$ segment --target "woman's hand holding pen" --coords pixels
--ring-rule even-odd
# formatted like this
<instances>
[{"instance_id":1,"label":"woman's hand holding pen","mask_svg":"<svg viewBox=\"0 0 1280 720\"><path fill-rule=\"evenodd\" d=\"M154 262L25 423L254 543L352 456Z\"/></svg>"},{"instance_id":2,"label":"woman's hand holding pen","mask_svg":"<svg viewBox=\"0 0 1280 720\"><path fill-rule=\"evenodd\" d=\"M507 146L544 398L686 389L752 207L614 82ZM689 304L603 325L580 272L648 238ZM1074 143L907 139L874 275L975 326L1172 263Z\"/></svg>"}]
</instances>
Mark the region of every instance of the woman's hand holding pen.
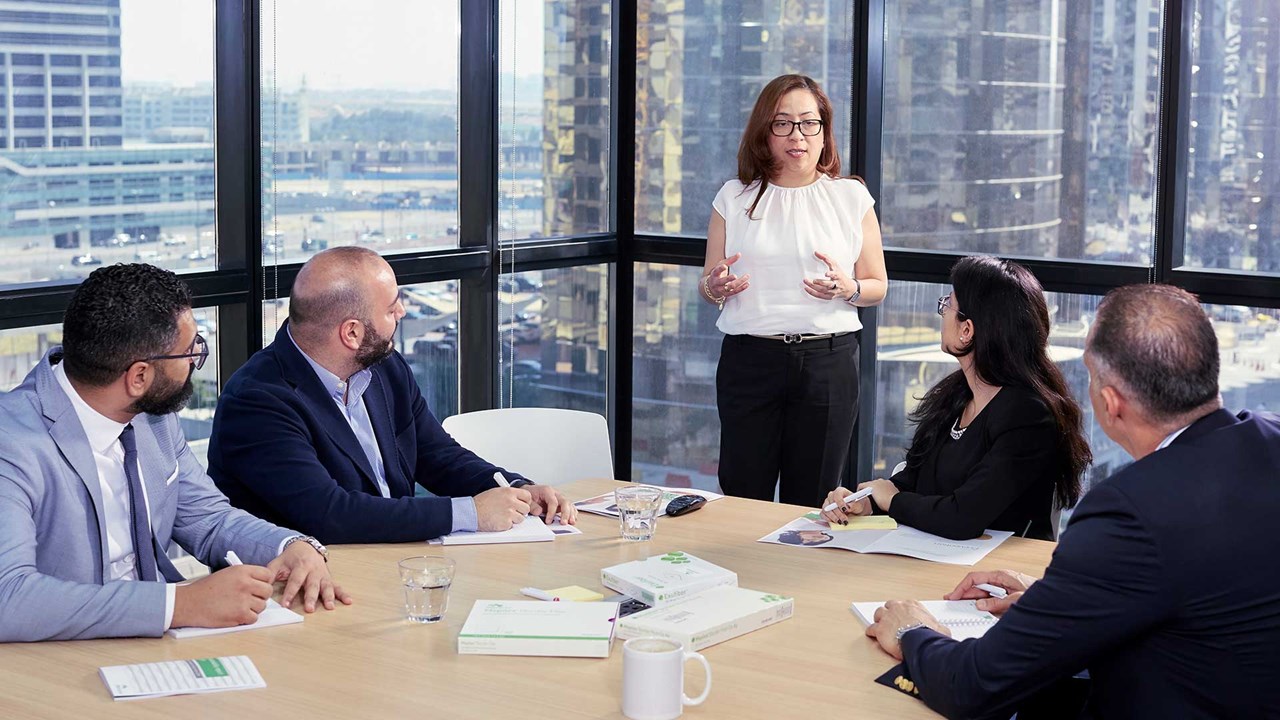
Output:
<instances>
[{"instance_id":1,"label":"woman's hand holding pen","mask_svg":"<svg viewBox=\"0 0 1280 720\"><path fill-rule=\"evenodd\" d=\"M829 523L838 524L847 524L848 518L854 516L872 515L871 499L866 497L855 500L849 500L854 493L847 488L838 487L829 493L822 506L822 515Z\"/></svg>"}]
</instances>

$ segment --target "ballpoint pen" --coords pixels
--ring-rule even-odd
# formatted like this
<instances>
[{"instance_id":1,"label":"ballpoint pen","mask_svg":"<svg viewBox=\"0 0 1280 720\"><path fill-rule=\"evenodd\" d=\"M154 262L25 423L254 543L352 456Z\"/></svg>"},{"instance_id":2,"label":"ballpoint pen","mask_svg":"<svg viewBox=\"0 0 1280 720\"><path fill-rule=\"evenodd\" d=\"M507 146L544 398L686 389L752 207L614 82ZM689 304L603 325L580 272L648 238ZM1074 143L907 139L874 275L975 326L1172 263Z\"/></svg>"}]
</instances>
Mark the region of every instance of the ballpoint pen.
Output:
<instances>
[{"instance_id":1,"label":"ballpoint pen","mask_svg":"<svg viewBox=\"0 0 1280 720\"><path fill-rule=\"evenodd\" d=\"M521 594L538 600L547 601L559 601L560 598L553 596L542 590L531 587L525 587L520 590Z\"/></svg>"},{"instance_id":2,"label":"ballpoint pen","mask_svg":"<svg viewBox=\"0 0 1280 720\"><path fill-rule=\"evenodd\" d=\"M862 499L872 495L873 489L869 487L853 493L853 494L842 499L841 501L833 502L823 507L823 511L829 512L837 508L841 502L848 504Z\"/></svg>"},{"instance_id":3,"label":"ballpoint pen","mask_svg":"<svg viewBox=\"0 0 1280 720\"><path fill-rule=\"evenodd\" d=\"M992 597L1000 599L1006 598L1008 593L1005 589L997 586L985 583L975 583L973 587L986 592Z\"/></svg>"}]
</instances>

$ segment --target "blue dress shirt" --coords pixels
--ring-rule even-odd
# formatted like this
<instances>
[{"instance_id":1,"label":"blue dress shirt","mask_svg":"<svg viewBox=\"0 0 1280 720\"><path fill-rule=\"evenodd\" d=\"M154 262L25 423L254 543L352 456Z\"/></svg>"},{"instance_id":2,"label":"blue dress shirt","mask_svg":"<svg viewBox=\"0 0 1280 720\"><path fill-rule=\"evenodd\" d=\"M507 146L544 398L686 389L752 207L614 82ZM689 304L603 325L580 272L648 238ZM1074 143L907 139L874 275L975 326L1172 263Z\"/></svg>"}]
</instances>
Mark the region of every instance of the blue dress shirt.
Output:
<instances>
[{"instance_id":1,"label":"blue dress shirt","mask_svg":"<svg viewBox=\"0 0 1280 720\"><path fill-rule=\"evenodd\" d=\"M390 497L390 490L385 478L385 469L374 431L363 397L372 379L372 373L368 368L357 372L345 381L319 364L297 345L290 332L289 338L317 375L329 396L334 400L362 448L373 470L375 481L382 497ZM478 516L473 498L469 497L452 498L452 532L475 532L478 528Z\"/></svg>"}]
</instances>

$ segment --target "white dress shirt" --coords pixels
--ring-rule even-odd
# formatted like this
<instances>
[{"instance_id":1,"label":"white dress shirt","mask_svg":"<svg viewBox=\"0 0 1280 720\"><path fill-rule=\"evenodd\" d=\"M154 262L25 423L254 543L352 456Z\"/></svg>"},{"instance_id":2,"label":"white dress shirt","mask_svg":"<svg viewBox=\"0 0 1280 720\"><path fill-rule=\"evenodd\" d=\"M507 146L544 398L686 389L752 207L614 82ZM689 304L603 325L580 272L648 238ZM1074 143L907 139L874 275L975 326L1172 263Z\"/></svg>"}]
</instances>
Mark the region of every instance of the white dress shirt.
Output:
<instances>
[{"instance_id":1,"label":"white dress shirt","mask_svg":"<svg viewBox=\"0 0 1280 720\"><path fill-rule=\"evenodd\" d=\"M63 365L59 363L53 366L53 374L69 399L87 437L94 459L101 489L107 544L108 577L103 580L107 582L122 580L133 581L138 579L131 524L129 485L124 466L124 449L119 439L126 426L99 413L81 398L67 377ZM176 590L176 585L167 583L164 630L168 630L172 622ZM147 522L150 523L150 510L144 483L143 496L148 512ZM157 568L157 578L163 576ZM142 478L140 466L137 475Z\"/></svg>"}]
</instances>

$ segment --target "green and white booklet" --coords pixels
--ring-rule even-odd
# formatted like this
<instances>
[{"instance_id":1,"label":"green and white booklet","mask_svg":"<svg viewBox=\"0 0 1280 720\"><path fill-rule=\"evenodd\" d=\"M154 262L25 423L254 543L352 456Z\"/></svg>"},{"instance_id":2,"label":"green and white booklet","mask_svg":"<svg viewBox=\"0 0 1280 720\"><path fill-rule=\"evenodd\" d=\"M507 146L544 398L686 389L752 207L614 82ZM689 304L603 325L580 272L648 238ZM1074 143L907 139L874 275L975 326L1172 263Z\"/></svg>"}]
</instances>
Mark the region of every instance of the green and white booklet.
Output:
<instances>
[{"instance_id":1,"label":"green and white booklet","mask_svg":"<svg viewBox=\"0 0 1280 720\"><path fill-rule=\"evenodd\" d=\"M130 700L186 694L206 693L266 687L266 683L248 656L227 656L211 658L104 667L100 668L100 675L115 700Z\"/></svg>"},{"instance_id":2,"label":"green and white booklet","mask_svg":"<svg viewBox=\"0 0 1280 720\"><path fill-rule=\"evenodd\" d=\"M737 574L686 552L674 551L605 568L601 572L601 582L604 586L656 608L669 605L681 599L718 586L737 586Z\"/></svg>"},{"instance_id":3,"label":"green and white booklet","mask_svg":"<svg viewBox=\"0 0 1280 720\"><path fill-rule=\"evenodd\" d=\"M458 654L587 657L605 658L609 655L619 604L614 602L555 602L531 601L477 600L458 637Z\"/></svg>"}]
</instances>

